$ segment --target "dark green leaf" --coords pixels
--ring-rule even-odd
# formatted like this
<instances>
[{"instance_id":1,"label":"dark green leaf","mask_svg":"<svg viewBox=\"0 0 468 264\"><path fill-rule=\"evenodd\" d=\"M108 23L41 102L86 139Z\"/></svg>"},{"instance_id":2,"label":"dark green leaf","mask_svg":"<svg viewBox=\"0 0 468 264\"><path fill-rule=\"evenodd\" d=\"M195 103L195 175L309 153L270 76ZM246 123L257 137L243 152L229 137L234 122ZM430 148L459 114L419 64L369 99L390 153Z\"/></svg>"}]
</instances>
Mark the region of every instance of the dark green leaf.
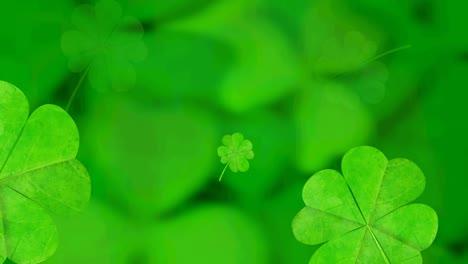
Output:
<instances>
[{"instance_id":1,"label":"dark green leaf","mask_svg":"<svg viewBox=\"0 0 468 264\"><path fill-rule=\"evenodd\" d=\"M93 87L99 90L125 90L133 86L136 80L136 72L133 66L133 63L142 61L146 56L147 51L145 45L142 41L143 29L139 21L132 17L123 15L123 11L118 3L111 0L102 0L97 2L94 6L86 4L77 7L72 17L72 22L76 29L67 31L63 33L61 43L63 51L69 59L69 66L72 71L77 72L84 72L89 74L89 79Z\"/></svg>"}]
</instances>

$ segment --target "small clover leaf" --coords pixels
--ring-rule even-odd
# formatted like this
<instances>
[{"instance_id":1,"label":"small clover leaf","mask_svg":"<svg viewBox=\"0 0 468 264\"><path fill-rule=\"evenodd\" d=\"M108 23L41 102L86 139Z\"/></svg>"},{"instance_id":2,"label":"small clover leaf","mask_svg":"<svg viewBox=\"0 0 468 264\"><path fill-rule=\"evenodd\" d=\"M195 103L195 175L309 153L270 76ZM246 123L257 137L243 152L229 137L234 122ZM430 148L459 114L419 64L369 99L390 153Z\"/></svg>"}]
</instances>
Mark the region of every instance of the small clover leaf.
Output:
<instances>
[{"instance_id":1,"label":"small clover leaf","mask_svg":"<svg viewBox=\"0 0 468 264\"><path fill-rule=\"evenodd\" d=\"M84 167L76 158L79 145L79 137L77 128L71 117L60 107L53 105L44 105L38 108L29 117L29 106L25 95L16 87L6 82L0 81L0 141L0 262L3 263L7 258L17 263L40 263L52 255L57 247L58 242L57 229L52 216L63 215L82 211L87 205L90 195L90 181L88 173Z\"/></svg>"},{"instance_id":2,"label":"small clover leaf","mask_svg":"<svg viewBox=\"0 0 468 264\"><path fill-rule=\"evenodd\" d=\"M364 146L352 149L345 154L342 161L343 176L335 170L324 170L317 173L308 180L303 189L303 199L306 205L295 217L292 224L293 232L297 240L305 244L313 245L327 242L318 249L312 257L310 263L422 263L421 251L429 247L435 238L438 226L438 220L435 211L427 205L419 204L407 204L415 199L424 191L425 181L423 173L413 162L401 158L389 160L378 150L371 147Z\"/></svg>"},{"instance_id":3,"label":"small clover leaf","mask_svg":"<svg viewBox=\"0 0 468 264\"><path fill-rule=\"evenodd\" d=\"M83 75L89 74L89 80L92 86L99 90L125 90L134 85L136 78L136 72L133 66L133 63L142 61L147 55L147 48L142 40L143 32L143 28L137 19L129 16L124 16L121 8L119 4L111 0L101 0L93 6L88 4L81 5L77 7L72 17L72 22L76 29L67 31L63 33L61 43L62 49L64 53L69 59L69 67L72 72L80 72L84 71Z\"/></svg>"},{"instance_id":4,"label":"small clover leaf","mask_svg":"<svg viewBox=\"0 0 468 264\"><path fill-rule=\"evenodd\" d=\"M254 159L254 153L252 150L252 143L248 140L244 140L244 136L240 133L235 133L231 135L226 135L222 138L222 142L225 146L219 146L217 151L219 156L221 157L220 162L226 165L221 174L219 180L220 182L228 165L230 167L231 171L236 172L240 171L245 173L249 168L249 164L248 159Z\"/></svg>"}]
</instances>

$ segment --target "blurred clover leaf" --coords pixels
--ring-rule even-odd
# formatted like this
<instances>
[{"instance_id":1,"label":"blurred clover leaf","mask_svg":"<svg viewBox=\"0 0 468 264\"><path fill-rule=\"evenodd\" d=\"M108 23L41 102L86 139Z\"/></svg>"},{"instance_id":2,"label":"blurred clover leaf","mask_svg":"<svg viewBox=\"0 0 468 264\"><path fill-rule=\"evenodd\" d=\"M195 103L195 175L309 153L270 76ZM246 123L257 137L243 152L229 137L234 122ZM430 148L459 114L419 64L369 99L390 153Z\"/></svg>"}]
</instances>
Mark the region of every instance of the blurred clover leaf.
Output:
<instances>
[{"instance_id":1,"label":"blurred clover leaf","mask_svg":"<svg viewBox=\"0 0 468 264\"><path fill-rule=\"evenodd\" d=\"M141 91L131 91L124 94L107 94L91 93L88 99L90 103L88 115L85 119L87 124L83 126L82 139L88 143L83 149L89 171L94 175L94 195L125 208L134 215L141 217L153 217L157 215L162 215L172 210L198 192L212 176L210 172L215 164L213 160L213 149L217 148L216 124L212 114L204 109L194 106L179 107L172 105L163 105L155 107L148 107L142 99L130 96L139 95ZM186 157L180 166L180 159L181 155ZM190 131L190 137L186 137L188 131Z\"/></svg>"},{"instance_id":2,"label":"blurred clover leaf","mask_svg":"<svg viewBox=\"0 0 468 264\"><path fill-rule=\"evenodd\" d=\"M317 171L327 164L333 159L349 149L355 146L363 144L369 140L374 128L374 122L369 112L356 94L347 86L342 83L325 80L311 80L308 85L309 89L304 89L298 97L294 116L296 127L296 136L298 143L296 149L296 160L297 168L304 172Z\"/></svg>"},{"instance_id":3,"label":"blurred clover leaf","mask_svg":"<svg viewBox=\"0 0 468 264\"><path fill-rule=\"evenodd\" d=\"M58 241L56 226L50 215L68 215L72 213L82 211L87 204L90 196L90 181L87 171L79 161L75 159L79 145L79 138L78 131L72 118L62 109L54 105L43 105L33 112L28 119L29 108L27 99L19 89L9 83L0 81L0 192L1 199L0 208L0 232L3 236L0 240L0 259L2 263L8 258L16 263L40 263L52 255L56 249Z\"/></svg>"},{"instance_id":4,"label":"blurred clover leaf","mask_svg":"<svg viewBox=\"0 0 468 264\"><path fill-rule=\"evenodd\" d=\"M359 71L348 74L345 78L348 82L346 82L360 97L362 101L368 104L378 104L384 99L386 91L386 83L388 79L389 73L387 67L384 63L378 61L374 61Z\"/></svg>"},{"instance_id":5,"label":"blurred clover leaf","mask_svg":"<svg viewBox=\"0 0 468 264\"><path fill-rule=\"evenodd\" d=\"M372 147L363 146L354 148L347 152L343 158L342 165L343 176L335 170L324 170L317 173L308 180L304 187L302 196L306 206L295 217L292 224L294 234L297 240L305 244L313 245L327 242L318 249L312 257L310 263L422 263L421 251L429 247L435 238L438 226L438 220L435 211L427 205L419 204L405 205L418 197L423 191L425 187L425 179L423 173L413 162L401 158L389 160L379 150Z\"/></svg>"},{"instance_id":6,"label":"blurred clover leaf","mask_svg":"<svg viewBox=\"0 0 468 264\"><path fill-rule=\"evenodd\" d=\"M372 24L361 17L355 15L351 10L346 1L340 0L317 0L311 5L306 16L306 23L304 23L304 39L306 46L306 54L311 68L315 73L322 74L330 74L350 71L358 69L364 62L374 56L385 39L382 33Z\"/></svg>"},{"instance_id":7,"label":"blurred clover leaf","mask_svg":"<svg viewBox=\"0 0 468 264\"><path fill-rule=\"evenodd\" d=\"M220 182L228 165L233 172L239 172L237 171L246 172L249 168L249 164L248 159L254 159L254 153L252 150L252 143L248 140L244 140L244 136L240 133L235 133L231 135L226 135L222 138L222 142L224 146L219 146L217 150L218 154L221 158L220 160L222 164L226 164L220 176L219 180Z\"/></svg>"},{"instance_id":8,"label":"blurred clover leaf","mask_svg":"<svg viewBox=\"0 0 468 264\"><path fill-rule=\"evenodd\" d=\"M61 41L62 50L69 59L69 67L72 72L80 72L84 71L83 76L88 74L89 80L92 86L99 90L126 90L134 85L136 78L136 72L134 68L133 63L141 61L146 57L147 51L145 44L142 40L143 32L143 28L137 19L129 16L124 16L121 8L119 4L111 0L101 0L94 5L84 4L77 7L72 17L72 23L77 29L67 31L63 33Z\"/></svg>"}]
</instances>

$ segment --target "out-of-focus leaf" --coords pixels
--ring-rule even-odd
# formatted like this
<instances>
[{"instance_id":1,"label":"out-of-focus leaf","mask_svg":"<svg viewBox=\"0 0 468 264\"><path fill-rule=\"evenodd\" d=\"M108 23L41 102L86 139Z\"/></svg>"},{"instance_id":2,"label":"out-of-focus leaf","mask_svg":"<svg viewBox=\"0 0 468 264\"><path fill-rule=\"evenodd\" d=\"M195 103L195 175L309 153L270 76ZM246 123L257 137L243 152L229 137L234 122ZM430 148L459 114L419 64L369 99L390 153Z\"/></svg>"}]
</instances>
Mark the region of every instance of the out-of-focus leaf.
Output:
<instances>
[{"instance_id":1,"label":"out-of-focus leaf","mask_svg":"<svg viewBox=\"0 0 468 264\"><path fill-rule=\"evenodd\" d=\"M369 104L368 108L376 119L381 119L386 118L398 110L401 105L414 96L424 76L430 68L435 65L440 58L440 54L433 54L429 56L426 55L432 51L428 47L412 46L411 48L399 51L397 53L389 55L389 59L385 61L386 70L388 74L387 81L384 83L385 87L385 92L381 101L375 104Z\"/></svg>"},{"instance_id":2,"label":"out-of-focus leaf","mask_svg":"<svg viewBox=\"0 0 468 264\"><path fill-rule=\"evenodd\" d=\"M388 77L388 72L387 68L384 63L378 62L373 62L366 67L360 71L352 75L348 80L349 85L360 97L362 102L369 104L377 104L381 102L384 98L386 94L386 84Z\"/></svg>"},{"instance_id":3,"label":"out-of-focus leaf","mask_svg":"<svg viewBox=\"0 0 468 264\"><path fill-rule=\"evenodd\" d=\"M93 174L96 182L97 192L122 204L134 214L146 216L156 215L171 209L188 198L201 188L208 180L217 175L209 173L216 163L216 154L212 151L216 148L218 135L210 114L197 108L186 106L180 108L172 107L145 105L140 101L122 97L108 98L101 97L97 104L90 106L91 110L87 116L83 137L88 143L87 153L89 168Z\"/></svg>"},{"instance_id":4,"label":"out-of-focus leaf","mask_svg":"<svg viewBox=\"0 0 468 264\"><path fill-rule=\"evenodd\" d=\"M196 33L205 35L209 35L222 33L223 29L228 25L236 24L240 21L245 20L246 16L253 15L257 6L257 1L247 0L238 0L234 1L230 0L220 0L215 3L208 6L199 12L190 16L185 17L184 19L180 19L164 25L164 28L176 29L188 32Z\"/></svg>"},{"instance_id":5,"label":"out-of-focus leaf","mask_svg":"<svg viewBox=\"0 0 468 264\"><path fill-rule=\"evenodd\" d=\"M232 68L225 75L218 92L219 102L229 110L235 112L243 112L275 102L286 95L292 92L298 83L300 74L295 55L289 42L281 31L266 19L259 16L254 18L249 15L251 11L250 5L241 1L235 4L228 1L222 1L215 6L197 15L167 26L168 28L189 32L194 32L212 37L226 43L233 51L234 60ZM234 11L228 9L227 7L232 7Z\"/></svg>"},{"instance_id":6,"label":"out-of-focus leaf","mask_svg":"<svg viewBox=\"0 0 468 264\"><path fill-rule=\"evenodd\" d=\"M133 15L139 19L148 22L152 22L156 23L155 26L159 26L160 22L164 24L167 21L177 20L179 18L187 16L209 6L215 0L177 0L165 1L143 0L118 0L122 5L125 11Z\"/></svg>"},{"instance_id":7,"label":"out-of-focus leaf","mask_svg":"<svg viewBox=\"0 0 468 264\"><path fill-rule=\"evenodd\" d=\"M319 247L317 246L313 247L302 244L297 241L291 231L291 220L293 219L297 212L301 210L303 204L301 194L303 187L303 183L295 183L286 187L279 193L267 201L262 208L262 214L264 217L264 225L267 230L275 230L275 232L267 232L268 237L268 241L271 241L272 253L272 259L274 259L276 264L303 263L307 263L313 251Z\"/></svg>"},{"instance_id":8,"label":"out-of-focus leaf","mask_svg":"<svg viewBox=\"0 0 468 264\"><path fill-rule=\"evenodd\" d=\"M48 264L59 264L68 263L72 264L91 263L110 263L123 264L128 263L131 256L132 245L125 235L128 231L128 227L121 216L117 214L116 210L96 200L92 200L87 210L84 214L72 219L66 218L59 218L56 223L60 229L60 244L55 254L48 260L43 263Z\"/></svg>"},{"instance_id":9,"label":"out-of-focus leaf","mask_svg":"<svg viewBox=\"0 0 468 264\"><path fill-rule=\"evenodd\" d=\"M88 74L89 81L94 88L100 90L126 90L134 85L136 78L136 72L133 66L134 63L141 61L146 57L147 52L145 44L141 40L143 33L143 29L138 20L132 17L123 15L121 7L118 3L112 0L100 0L93 6L88 4L84 4L77 7L72 17L72 22L75 29L64 32L61 39L61 46L66 56L69 57L69 67L72 72L83 72Z\"/></svg>"},{"instance_id":10,"label":"out-of-focus leaf","mask_svg":"<svg viewBox=\"0 0 468 264\"><path fill-rule=\"evenodd\" d=\"M396 123L383 123L377 133L376 146L389 156L395 157L398 156L403 156L415 162L424 172L426 180L426 187L424 192L418 200L418 201L429 204L439 213L443 207L442 200L443 178L441 177L440 170L441 163L436 157L435 149L429 138L429 132L427 128L426 121L420 102L414 100L411 104L405 105L404 114L398 116ZM440 223L441 227L444 224Z\"/></svg>"},{"instance_id":11,"label":"out-of-focus leaf","mask_svg":"<svg viewBox=\"0 0 468 264\"><path fill-rule=\"evenodd\" d=\"M27 5L10 0L1 2L2 15L0 17L0 34L2 38L0 46L0 79L9 81L19 86L28 98L31 106L35 108L45 103L49 103L54 91L66 76L66 60L60 48L60 40L62 29L67 23L68 16L73 6L72 1L63 0L43 1L29 1Z\"/></svg>"},{"instance_id":12,"label":"out-of-focus leaf","mask_svg":"<svg viewBox=\"0 0 468 264\"><path fill-rule=\"evenodd\" d=\"M455 51L453 53L467 52L468 39L468 35L465 33L468 22L468 17L465 12L468 8L468 2L464 1L448 1L434 0L433 3L434 23L437 23L438 28L441 33L439 39L444 40L444 45L439 47Z\"/></svg>"},{"instance_id":13,"label":"out-of-focus leaf","mask_svg":"<svg viewBox=\"0 0 468 264\"><path fill-rule=\"evenodd\" d=\"M370 23L355 15L349 11L344 1L340 0L318 0L313 3L310 8L304 26L304 37L308 66L314 73L323 74L334 74L356 70L366 61L372 58L383 44L384 38L380 32Z\"/></svg>"},{"instance_id":14,"label":"out-of-focus leaf","mask_svg":"<svg viewBox=\"0 0 468 264\"><path fill-rule=\"evenodd\" d=\"M466 102L468 98L468 91L460 88L468 86L468 63L450 60L438 66L436 72L432 74L429 80L431 86L422 97L422 104L428 136L435 153L435 158L440 166L435 177L440 177L442 192L442 206L438 211L440 218L445 220L440 222L440 241L446 243L465 238L468 233L466 222L468 221L468 206L459 206L459 202L468 200L467 193L465 187L468 183L468 179L460 176L463 166L468 163L468 158L466 151L468 144L466 137L468 130L466 123Z\"/></svg>"},{"instance_id":15,"label":"out-of-focus leaf","mask_svg":"<svg viewBox=\"0 0 468 264\"><path fill-rule=\"evenodd\" d=\"M216 101L219 85L232 63L232 53L227 44L202 34L161 29L155 32L151 32L144 35L144 40L148 47L149 53L147 59L143 62L135 66L138 73L137 85L141 91L155 97L166 100L179 101L184 101L190 99L209 101Z\"/></svg>"},{"instance_id":16,"label":"out-of-focus leaf","mask_svg":"<svg viewBox=\"0 0 468 264\"><path fill-rule=\"evenodd\" d=\"M150 255L148 263L171 263L175 264L190 263L197 263L216 264L220 263L233 264L243 263L248 264L264 264L269 263L267 244L263 230L251 219L236 209L221 205L204 205L197 208L188 210L183 214L163 223L154 230L152 242L148 246L148 251Z\"/></svg>"},{"instance_id":17,"label":"out-of-focus leaf","mask_svg":"<svg viewBox=\"0 0 468 264\"><path fill-rule=\"evenodd\" d=\"M301 171L309 172L318 170L353 146L364 144L368 139L373 130L373 123L371 117L357 95L347 87L337 83L321 81L316 81L310 84L308 88L298 95L294 118L297 125L297 166Z\"/></svg>"},{"instance_id":18,"label":"out-of-focus leaf","mask_svg":"<svg viewBox=\"0 0 468 264\"><path fill-rule=\"evenodd\" d=\"M468 262L468 254L467 252L460 254L455 254L444 247L440 245L434 244L434 245L429 248L429 249L422 252L425 264L438 264L442 263L459 264L464 264Z\"/></svg>"},{"instance_id":19,"label":"out-of-focus leaf","mask_svg":"<svg viewBox=\"0 0 468 264\"><path fill-rule=\"evenodd\" d=\"M227 73L221 85L219 94L220 102L228 109L235 112L242 112L250 110L256 107L270 104L293 92L298 84L300 72L293 52L288 41L284 37L275 27L265 21L260 20L241 23L223 29L224 35L220 37L228 42L234 50L235 60L233 68Z\"/></svg>"},{"instance_id":20,"label":"out-of-focus leaf","mask_svg":"<svg viewBox=\"0 0 468 264\"><path fill-rule=\"evenodd\" d=\"M288 36L288 38L292 39L299 44L302 39L302 29L306 19L306 15L310 6L313 2L305 0L293 0L289 1L277 0L259 0L259 9L266 11L267 15L273 19L283 30Z\"/></svg>"}]
</instances>

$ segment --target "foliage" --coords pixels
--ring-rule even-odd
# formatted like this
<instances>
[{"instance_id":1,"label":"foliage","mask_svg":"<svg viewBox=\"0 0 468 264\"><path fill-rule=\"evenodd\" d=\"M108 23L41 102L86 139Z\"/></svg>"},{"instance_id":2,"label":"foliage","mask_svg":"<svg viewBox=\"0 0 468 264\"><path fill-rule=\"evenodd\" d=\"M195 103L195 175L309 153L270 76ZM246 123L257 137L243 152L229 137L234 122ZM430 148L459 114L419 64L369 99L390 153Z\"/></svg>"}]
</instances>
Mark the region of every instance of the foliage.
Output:
<instances>
[{"instance_id":1,"label":"foliage","mask_svg":"<svg viewBox=\"0 0 468 264\"><path fill-rule=\"evenodd\" d=\"M64 52L69 58L69 68L74 72L81 72L88 73L90 82L94 88L104 90L126 90L134 85L136 78L136 73L133 67L133 63L138 62L144 59L146 55L146 45L142 42L143 28L137 19L129 16L124 16L121 8L119 4L111 0L101 0L96 3L94 7L88 4L84 4L77 7L72 17L72 22L77 29L67 31L62 34L61 45Z\"/></svg>"},{"instance_id":2,"label":"foliage","mask_svg":"<svg viewBox=\"0 0 468 264\"><path fill-rule=\"evenodd\" d=\"M342 164L343 176L335 170L324 170L317 173L308 180L303 189L303 197L306 207L299 212L293 221L293 230L297 239L303 243L311 245L328 242L319 248L311 259L309 263L321 263L325 262L336 263L360 262L367 263L422 263L421 251L429 247L435 238L438 224L437 215L433 209L423 204L406 204L417 198L423 192L425 185L424 173L412 162L402 158L389 160L377 149L370 147L356 147L347 152L343 158Z\"/></svg>"},{"instance_id":3,"label":"foliage","mask_svg":"<svg viewBox=\"0 0 468 264\"><path fill-rule=\"evenodd\" d=\"M220 160L222 164L227 164L221 175L219 180L220 182L226 169L228 165L232 172L246 172L249 168L249 164L248 159L254 159L254 153L252 150L252 143L248 140L244 139L244 136L240 133L235 133L231 135L225 135L222 139L223 146L219 146L217 150L218 155L222 158Z\"/></svg>"},{"instance_id":4,"label":"foliage","mask_svg":"<svg viewBox=\"0 0 468 264\"><path fill-rule=\"evenodd\" d=\"M90 180L87 172L81 163L75 159L78 150L79 142L78 132L74 122L65 111L54 105L44 105L35 110L28 119L29 108L27 99L19 89L8 83L0 81L0 180L0 194L2 198L0 205L1 222L0 259L2 263L7 257L17 263L38 263L51 256L57 247L58 239L57 230L51 215L60 214L68 214L82 211L87 204L90 194Z\"/></svg>"},{"instance_id":5,"label":"foliage","mask_svg":"<svg viewBox=\"0 0 468 264\"><path fill-rule=\"evenodd\" d=\"M427 187L417 201L434 207L440 220L434 245L421 252L425 263L467 263L468 247L467 208L459 205L467 199L464 165L468 162L466 133L467 67L466 3L429 0L403 1L343 0L181 0L165 1L143 0L70 0L30 1L25 5L18 1L6 0L0 2L0 37L0 77L20 87L33 109L47 103L69 106L73 101L73 117L80 131L81 144L78 157L92 176L94 206L78 217L58 219L51 213L60 235L60 245L50 263L151 263L169 261L200 263L235 261L244 262L307 263L312 251L322 245L309 246L297 242L291 229L291 220L302 207L300 190L307 178L323 168L339 169L340 159L347 150L360 145L376 146L389 157L405 157L415 162L424 172ZM219 164L215 153L218 137L240 130L255 146L255 158L246 172L217 181ZM92 86L79 92L77 83ZM187 254L172 258L175 251ZM8 129L1 123L0 132Z\"/></svg>"}]
</instances>

